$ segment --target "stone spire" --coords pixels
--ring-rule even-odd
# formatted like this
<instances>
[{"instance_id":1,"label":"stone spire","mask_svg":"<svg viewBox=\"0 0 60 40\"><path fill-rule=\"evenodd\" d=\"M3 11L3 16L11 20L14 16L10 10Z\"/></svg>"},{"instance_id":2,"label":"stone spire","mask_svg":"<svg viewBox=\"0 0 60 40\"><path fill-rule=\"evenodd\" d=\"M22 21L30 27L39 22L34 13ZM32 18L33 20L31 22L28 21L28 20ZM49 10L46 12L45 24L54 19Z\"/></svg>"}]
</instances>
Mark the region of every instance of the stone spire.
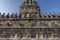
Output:
<instances>
[{"instance_id":1,"label":"stone spire","mask_svg":"<svg viewBox=\"0 0 60 40\"><path fill-rule=\"evenodd\" d=\"M25 2L29 4L29 3L33 3L35 1L33 0L25 0Z\"/></svg>"},{"instance_id":2,"label":"stone spire","mask_svg":"<svg viewBox=\"0 0 60 40\"><path fill-rule=\"evenodd\" d=\"M34 0L25 0L25 2L34 2Z\"/></svg>"},{"instance_id":3,"label":"stone spire","mask_svg":"<svg viewBox=\"0 0 60 40\"><path fill-rule=\"evenodd\" d=\"M33 18L35 17L36 19L38 14L39 17L40 13L40 9L38 3L34 0L24 0L23 4L21 5L20 14L23 16L21 17L28 18L26 17L30 18L28 17Z\"/></svg>"}]
</instances>

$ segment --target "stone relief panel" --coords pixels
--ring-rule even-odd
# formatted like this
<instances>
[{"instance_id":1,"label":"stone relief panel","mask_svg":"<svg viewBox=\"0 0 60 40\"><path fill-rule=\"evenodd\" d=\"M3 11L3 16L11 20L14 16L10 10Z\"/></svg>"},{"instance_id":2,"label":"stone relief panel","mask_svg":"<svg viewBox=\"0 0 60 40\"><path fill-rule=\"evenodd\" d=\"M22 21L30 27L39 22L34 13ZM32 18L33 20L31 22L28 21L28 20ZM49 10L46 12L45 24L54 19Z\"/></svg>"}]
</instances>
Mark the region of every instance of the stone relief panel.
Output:
<instances>
[{"instance_id":1,"label":"stone relief panel","mask_svg":"<svg viewBox=\"0 0 60 40\"><path fill-rule=\"evenodd\" d=\"M49 21L47 20L43 21L45 20L40 21L42 20L38 21L38 22L37 26L39 23L39 27L42 28L60 28L60 22L57 20L53 21L55 20L51 20Z\"/></svg>"},{"instance_id":2,"label":"stone relief panel","mask_svg":"<svg viewBox=\"0 0 60 40\"><path fill-rule=\"evenodd\" d=\"M50 21L49 24L50 27L53 28L60 28L60 23L59 25L58 21Z\"/></svg>"},{"instance_id":3,"label":"stone relief panel","mask_svg":"<svg viewBox=\"0 0 60 40\"><path fill-rule=\"evenodd\" d=\"M1 22L0 20L0 26L4 25L3 24L2 20Z\"/></svg>"},{"instance_id":4,"label":"stone relief panel","mask_svg":"<svg viewBox=\"0 0 60 40\"><path fill-rule=\"evenodd\" d=\"M59 36L60 32L59 31L60 29L48 29L50 28L46 29L43 28L39 29L19 29L15 28L17 29L0 29L0 38L37 38L35 37L42 38L40 37L47 38L53 37L56 38L60 38L60 34Z\"/></svg>"},{"instance_id":5,"label":"stone relief panel","mask_svg":"<svg viewBox=\"0 0 60 40\"><path fill-rule=\"evenodd\" d=\"M10 20L4 21L0 21L0 28L3 27L1 28L5 27L3 28L7 27L18 28L60 28L60 21L56 20L55 21L53 20L47 21L49 20L36 20L33 19L29 20L25 20L13 21L8 21Z\"/></svg>"},{"instance_id":6,"label":"stone relief panel","mask_svg":"<svg viewBox=\"0 0 60 40\"><path fill-rule=\"evenodd\" d=\"M19 24L20 27L24 28L25 24L24 21L20 21Z\"/></svg>"},{"instance_id":7,"label":"stone relief panel","mask_svg":"<svg viewBox=\"0 0 60 40\"><path fill-rule=\"evenodd\" d=\"M4 21L3 27L6 28L6 27L9 28L14 26L14 21Z\"/></svg>"},{"instance_id":8,"label":"stone relief panel","mask_svg":"<svg viewBox=\"0 0 60 40\"><path fill-rule=\"evenodd\" d=\"M13 22L12 21L8 21L7 24L7 26L13 26Z\"/></svg>"},{"instance_id":9,"label":"stone relief panel","mask_svg":"<svg viewBox=\"0 0 60 40\"><path fill-rule=\"evenodd\" d=\"M37 26L37 20L28 20L29 25L30 23L31 28L33 28Z\"/></svg>"},{"instance_id":10,"label":"stone relief panel","mask_svg":"<svg viewBox=\"0 0 60 40\"><path fill-rule=\"evenodd\" d=\"M26 20L21 20L18 22L20 27L22 28L26 28L29 27L28 21Z\"/></svg>"},{"instance_id":11,"label":"stone relief panel","mask_svg":"<svg viewBox=\"0 0 60 40\"><path fill-rule=\"evenodd\" d=\"M39 27L42 28L48 28L49 26L49 21L39 21Z\"/></svg>"}]
</instances>

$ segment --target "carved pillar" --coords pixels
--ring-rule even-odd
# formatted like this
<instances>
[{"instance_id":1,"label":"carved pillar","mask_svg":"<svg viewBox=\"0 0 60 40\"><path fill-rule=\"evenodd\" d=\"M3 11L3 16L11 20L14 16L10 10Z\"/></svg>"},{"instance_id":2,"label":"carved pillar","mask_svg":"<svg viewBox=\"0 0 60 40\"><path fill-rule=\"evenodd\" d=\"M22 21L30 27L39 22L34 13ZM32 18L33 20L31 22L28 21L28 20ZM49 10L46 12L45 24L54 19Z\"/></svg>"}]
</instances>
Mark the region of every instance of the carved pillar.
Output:
<instances>
[{"instance_id":1,"label":"carved pillar","mask_svg":"<svg viewBox=\"0 0 60 40\"><path fill-rule=\"evenodd\" d=\"M38 34L36 34L36 38L38 38Z\"/></svg>"},{"instance_id":2,"label":"carved pillar","mask_svg":"<svg viewBox=\"0 0 60 40\"><path fill-rule=\"evenodd\" d=\"M44 38L43 37L43 34L40 34L40 39Z\"/></svg>"}]
</instances>

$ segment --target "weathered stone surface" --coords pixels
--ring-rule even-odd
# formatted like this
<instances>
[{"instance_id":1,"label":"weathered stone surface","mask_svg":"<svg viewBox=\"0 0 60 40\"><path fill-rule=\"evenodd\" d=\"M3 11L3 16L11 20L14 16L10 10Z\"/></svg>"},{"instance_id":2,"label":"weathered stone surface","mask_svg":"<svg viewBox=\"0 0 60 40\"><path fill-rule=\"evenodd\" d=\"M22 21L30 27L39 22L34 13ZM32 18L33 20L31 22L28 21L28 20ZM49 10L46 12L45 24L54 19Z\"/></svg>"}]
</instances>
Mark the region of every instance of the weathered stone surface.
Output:
<instances>
[{"instance_id":1,"label":"weathered stone surface","mask_svg":"<svg viewBox=\"0 0 60 40\"><path fill-rule=\"evenodd\" d=\"M24 2L22 3L19 15L18 16L16 12L15 15L13 12L10 16L9 13L6 15L5 14L4 12L1 16L1 12L0 14L0 40L60 40L60 15L56 15L46 14L48 13L44 14L41 14L40 11L38 3L34 0L24 0Z\"/></svg>"}]
</instances>

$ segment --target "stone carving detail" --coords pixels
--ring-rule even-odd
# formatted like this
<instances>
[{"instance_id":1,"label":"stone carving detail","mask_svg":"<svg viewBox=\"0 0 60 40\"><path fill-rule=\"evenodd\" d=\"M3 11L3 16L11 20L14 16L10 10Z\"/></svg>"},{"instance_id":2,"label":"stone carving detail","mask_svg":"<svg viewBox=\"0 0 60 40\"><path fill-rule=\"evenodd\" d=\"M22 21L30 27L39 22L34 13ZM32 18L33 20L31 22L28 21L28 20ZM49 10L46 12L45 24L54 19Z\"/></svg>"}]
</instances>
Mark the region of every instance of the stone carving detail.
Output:
<instances>
[{"instance_id":1,"label":"stone carving detail","mask_svg":"<svg viewBox=\"0 0 60 40\"><path fill-rule=\"evenodd\" d=\"M6 16L5 13L2 14L2 16L0 12L0 40L5 40L4 38L8 38L8 39L6 39L6 40L10 40L9 38L11 38L11 40L15 40L16 39L16 40L21 40L22 39L22 40L36 40L37 39L37 40L41 40L41 39L45 38L44 40L46 40L46 38L49 38L47 40L49 40L52 37L52 38L60 38L60 15L51 15L51 14L40 14L40 9L38 3L35 1L34 0L24 0L24 2L22 4L20 9L20 12L19 15L17 13L13 13L10 15L10 13L7 14ZM15 39L13 39L14 37ZM18 37L19 39L17 39ZM33 39L31 39L32 37ZM36 39L34 39L35 37ZM25 38L27 38L25 39ZM40 39L40 38L42 38ZM53 39L53 40L55 40ZM59 40L59 39L58 39Z\"/></svg>"},{"instance_id":2,"label":"stone carving detail","mask_svg":"<svg viewBox=\"0 0 60 40\"><path fill-rule=\"evenodd\" d=\"M37 20L29 20L29 22L31 25L29 26L37 26Z\"/></svg>"},{"instance_id":3,"label":"stone carving detail","mask_svg":"<svg viewBox=\"0 0 60 40\"><path fill-rule=\"evenodd\" d=\"M59 26L57 22L53 21L51 23L50 21L50 26L54 28L59 28Z\"/></svg>"},{"instance_id":4,"label":"stone carving detail","mask_svg":"<svg viewBox=\"0 0 60 40\"><path fill-rule=\"evenodd\" d=\"M0 26L12 26L13 28L14 25L19 26L24 28L28 27L29 28L32 27L30 28L34 27L38 28L37 26L39 25L39 29L40 27L43 28L60 28L60 25L58 21L46 21L48 20L44 21L40 20L40 21L32 19L30 20L25 21L27 20L14 21L16 22L12 21L0 21ZM29 26L30 26L31 27L29 27Z\"/></svg>"},{"instance_id":5,"label":"stone carving detail","mask_svg":"<svg viewBox=\"0 0 60 40\"><path fill-rule=\"evenodd\" d=\"M25 24L23 20L22 19L19 23L19 26L22 28L24 28Z\"/></svg>"},{"instance_id":6,"label":"stone carving detail","mask_svg":"<svg viewBox=\"0 0 60 40\"><path fill-rule=\"evenodd\" d=\"M34 38L39 37L40 39L43 35L43 38L48 38L52 37L57 38L55 37L60 38L60 34L59 36L60 32L59 31L60 29L0 29L0 38L16 38L14 37L18 38L16 37L21 38ZM52 30L52 31L51 32L51 30ZM54 30L55 30L55 31L54 32Z\"/></svg>"},{"instance_id":7,"label":"stone carving detail","mask_svg":"<svg viewBox=\"0 0 60 40\"><path fill-rule=\"evenodd\" d=\"M40 26L48 26L48 21L40 21Z\"/></svg>"},{"instance_id":8,"label":"stone carving detail","mask_svg":"<svg viewBox=\"0 0 60 40\"><path fill-rule=\"evenodd\" d=\"M36 24L37 24L35 20L34 20L31 22L31 26L36 26Z\"/></svg>"},{"instance_id":9,"label":"stone carving detail","mask_svg":"<svg viewBox=\"0 0 60 40\"><path fill-rule=\"evenodd\" d=\"M2 24L4 23L0 21L0 26L4 25Z\"/></svg>"},{"instance_id":10,"label":"stone carving detail","mask_svg":"<svg viewBox=\"0 0 60 40\"><path fill-rule=\"evenodd\" d=\"M9 26L12 26L13 25L12 22L7 22L8 27Z\"/></svg>"}]
</instances>

